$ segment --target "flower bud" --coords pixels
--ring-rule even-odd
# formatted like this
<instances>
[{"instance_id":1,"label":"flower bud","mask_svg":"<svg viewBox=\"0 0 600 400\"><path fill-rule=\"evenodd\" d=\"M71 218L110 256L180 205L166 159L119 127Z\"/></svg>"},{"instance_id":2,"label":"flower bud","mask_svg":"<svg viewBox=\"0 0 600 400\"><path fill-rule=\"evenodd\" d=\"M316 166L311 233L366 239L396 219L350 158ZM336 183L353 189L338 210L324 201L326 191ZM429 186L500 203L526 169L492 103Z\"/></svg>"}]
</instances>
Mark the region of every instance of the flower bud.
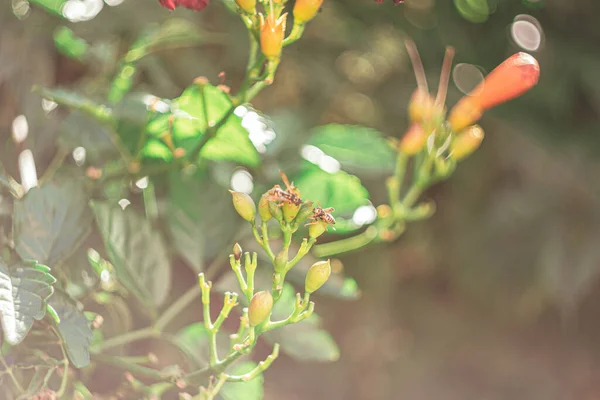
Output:
<instances>
[{"instance_id":1,"label":"flower bud","mask_svg":"<svg viewBox=\"0 0 600 400\"><path fill-rule=\"evenodd\" d=\"M469 156L480 146L482 141L484 138L484 132L482 128L476 124L459 133L454 139L450 148L450 158L456 161L459 161Z\"/></svg>"},{"instance_id":2,"label":"flower bud","mask_svg":"<svg viewBox=\"0 0 600 400\"><path fill-rule=\"evenodd\" d=\"M444 111L443 107L439 107L435 105L435 99L427 92L417 89L411 97L408 109L409 117L412 122L428 122L440 117L443 115Z\"/></svg>"},{"instance_id":3,"label":"flower bud","mask_svg":"<svg viewBox=\"0 0 600 400\"><path fill-rule=\"evenodd\" d=\"M313 214L313 202L309 201L307 201L302 204L298 213L296 216L296 221L299 222L303 222Z\"/></svg>"},{"instance_id":4,"label":"flower bud","mask_svg":"<svg viewBox=\"0 0 600 400\"><path fill-rule=\"evenodd\" d=\"M294 20L294 24L300 25L305 23L313 19L318 12L324 0L296 0L293 11Z\"/></svg>"},{"instance_id":5,"label":"flower bud","mask_svg":"<svg viewBox=\"0 0 600 400\"><path fill-rule=\"evenodd\" d=\"M282 210L284 219L288 223L294 220L294 219L297 215L300 209L299 205L292 204L294 203L285 202L282 206Z\"/></svg>"},{"instance_id":6,"label":"flower bud","mask_svg":"<svg viewBox=\"0 0 600 400\"><path fill-rule=\"evenodd\" d=\"M280 206L276 203L272 201L268 201L268 208L270 213L277 221L281 223L283 220L283 214Z\"/></svg>"},{"instance_id":7,"label":"flower bud","mask_svg":"<svg viewBox=\"0 0 600 400\"><path fill-rule=\"evenodd\" d=\"M235 1L240 8L247 13L252 15L256 13L256 0L235 0Z\"/></svg>"},{"instance_id":8,"label":"flower bud","mask_svg":"<svg viewBox=\"0 0 600 400\"><path fill-rule=\"evenodd\" d=\"M522 95L536 85L539 79L540 69L537 60L527 53L517 53L510 57L493 70L476 88L458 102L450 113L449 122L452 129L456 132L477 121L484 111Z\"/></svg>"},{"instance_id":9,"label":"flower bud","mask_svg":"<svg viewBox=\"0 0 600 400\"><path fill-rule=\"evenodd\" d=\"M247 221L253 221L255 217L256 213L256 207L254 202L250 196L245 193L233 191L229 190L233 197L233 204L236 210L241 217Z\"/></svg>"},{"instance_id":10,"label":"flower bud","mask_svg":"<svg viewBox=\"0 0 600 400\"><path fill-rule=\"evenodd\" d=\"M264 14L260 14L260 38L261 50L267 59L279 59L282 49L285 31L287 12L277 19L274 13L270 13L265 19Z\"/></svg>"},{"instance_id":11,"label":"flower bud","mask_svg":"<svg viewBox=\"0 0 600 400\"><path fill-rule=\"evenodd\" d=\"M236 243L233 248L233 254L235 258L236 261L238 261L241 259L242 251L243 253L241 246L240 247L239 243Z\"/></svg>"},{"instance_id":12,"label":"flower bud","mask_svg":"<svg viewBox=\"0 0 600 400\"><path fill-rule=\"evenodd\" d=\"M250 302L248 310L248 317L250 326L256 326L260 324L266 320L269 316L272 310L273 304L273 298L271 292L267 291L261 291L256 293L255 293Z\"/></svg>"},{"instance_id":13,"label":"flower bud","mask_svg":"<svg viewBox=\"0 0 600 400\"><path fill-rule=\"evenodd\" d=\"M399 150L404 153L408 155L414 155L418 153L425 147L427 140L428 136L423 127L418 123L413 123L408 130L404 135L401 140L399 144Z\"/></svg>"},{"instance_id":14,"label":"flower bud","mask_svg":"<svg viewBox=\"0 0 600 400\"><path fill-rule=\"evenodd\" d=\"M274 262L274 268L276 272L281 272L285 271L288 261L288 250L289 249L285 248L275 257Z\"/></svg>"},{"instance_id":15,"label":"flower bud","mask_svg":"<svg viewBox=\"0 0 600 400\"><path fill-rule=\"evenodd\" d=\"M316 222L310 224L308 229L309 233L309 238L314 239L318 238L320 236L327 230L328 226L327 222L321 221L314 221Z\"/></svg>"},{"instance_id":16,"label":"flower bud","mask_svg":"<svg viewBox=\"0 0 600 400\"><path fill-rule=\"evenodd\" d=\"M258 205L258 211L262 221L266 222L272 218L272 216L269 210L269 201L268 197L265 193L260 199Z\"/></svg>"},{"instance_id":17,"label":"flower bud","mask_svg":"<svg viewBox=\"0 0 600 400\"><path fill-rule=\"evenodd\" d=\"M329 260L325 261L321 261L317 262L311 266L306 276L305 285L305 292L310 294L314 292L324 285L328 279L331 273L331 268L330 261Z\"/></svg>"}]
</instances>

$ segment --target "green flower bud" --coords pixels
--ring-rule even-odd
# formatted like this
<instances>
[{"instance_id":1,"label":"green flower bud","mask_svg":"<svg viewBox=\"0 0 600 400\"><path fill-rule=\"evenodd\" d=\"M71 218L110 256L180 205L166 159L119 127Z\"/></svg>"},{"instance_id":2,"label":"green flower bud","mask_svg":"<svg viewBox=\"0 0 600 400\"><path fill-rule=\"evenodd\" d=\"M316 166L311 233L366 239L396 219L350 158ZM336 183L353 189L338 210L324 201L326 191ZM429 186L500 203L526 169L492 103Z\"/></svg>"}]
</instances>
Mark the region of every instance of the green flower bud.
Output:
<instances>
[{"instance_id":1,"label":"green flower bud","mask_svg":"<svg viewBox=\"0 0 600 400\"><path fill-rule=\"evenodd\" d=\"M271 312L273 305L273 298L271 292L267 291L262 291L255 293L250 302L248 310L248 317L250 326L256 326L260 324L267 319Z\"/></svg>"},{"instance_id":2,"label":"green flower bud","mask_svg":"<svg viewBox=\"0 0 600 400\"><path fill-rule=\"evenodd\" d=\"M267 196L266 194L262 196L261 197L258 204L258 211L262 221L265 222L272 218L271 212L269 210L269 201Z\"/></svg>"},{"instance_id":3,"label":"green flower bud","mask_svg":"<svg viewBox=\"0 0 600 400\"><path fill-rule=\"evenodd\" d=\"M233 191L229 190L233 197L233 204L236 210L241 217L247 221L253 221L255 217L256 213L256 207L254 202L250 196L245 193Z\"/></svg>"},{"instance_id":4,"label":"green flower bud","mask_svg":"<svg viewBox=\"0 0 600 400\"><path fill-rule=\"evenodd\" d=\"M309 237L313 239L315 239L322 235L327 229L328 228L328 224L326 222L322 221L317 221L315 222L310 224L309 227Z\"/></svg>"},{"instance_id":5,"label":"green flower bud","mask_svg":"<svg viewBox=\"0 0 600 400\"><path fill-rule=\"evenodd\" d=\"M275 257L274 264L275 271L280 272L284 271L287 265L288 261L288 250L289 249L285 248Z\"/></svg>"},{"instance_id":6,"label":"green flower bud","mask_svg":"<svg viewBox=\"0 0 600 400\"><path fill-rule=\"evenodd\" d=\"M239 261L241 258L242 253L242 249L238 242L236 243L233 248L233 254L235 258L236 261Z\"/></svg>"},{"instance_id":7,"label":"green flower bud","mask_svg":"<svg viewBox=\"0 0 600 400\"><path fill-rule=\"evenodd\" d=\"M270 213L277 221L281 223L283 220L283 214L280 206L276 203L272 201L268 201L268 208Z\"/></svg>"},{"instance_id":8,"label":"green flower bud","mask_svg":"<svg viewBox=\"0 0 600 400\"><path fill-rule=\"evenodd\" d=\"M314 292L319 289L322 285L326 283L331 273L331 268L330 261L328 260L326 261L321 261L317 262L311 266L306 276L305 285L305 292L310 294Z\"/></svg>"},{"instance_id":9,"label":"green flower bud","mask_svg":"<svg viewBox=\"0 0 600 400\"><path fill-rule=\"evenodd\" d=\"M300 223L304 221L310 217L313 213L313 202L309 201L307 201L302 204L298 213L296 216L296 220L299 224Z\"/></svg>"},{"instance_id":10,"label":"green flower bud","mask_svg":"<svg viewBox=\"0 0 600 400\"><path fill-rule=\"evenodd\" d=\"M294 219L297 215L301 207L291 203L285 202L282 206L282 210L285 221L289 223L290 222L294 220Z\"/></svg>"}]
</instances>

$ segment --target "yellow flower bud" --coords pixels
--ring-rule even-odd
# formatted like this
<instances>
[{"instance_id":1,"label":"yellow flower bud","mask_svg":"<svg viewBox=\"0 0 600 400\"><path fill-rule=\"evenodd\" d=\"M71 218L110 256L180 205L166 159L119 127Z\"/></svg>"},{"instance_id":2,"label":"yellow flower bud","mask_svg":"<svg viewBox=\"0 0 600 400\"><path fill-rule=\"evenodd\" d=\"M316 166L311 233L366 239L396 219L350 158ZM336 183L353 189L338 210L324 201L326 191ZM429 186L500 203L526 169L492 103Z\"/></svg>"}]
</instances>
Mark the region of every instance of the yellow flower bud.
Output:
<instances>
[{"instance_id":1,"label":"yellow flower bud","mask_svg":"<svg viewBox=\"0 0 600 400\"><path fill-rule=\"evenodd\" d=\"M305 285L305 292L310 294L314 292L324 285L328 279L331 273L331 268L330 261L329 260L325 261L321 261L317 262L311 266L306 276Z\"/></svg>"},{"instance_id":2,"label":"yellow flower bud","mask_svg":"<svg viewBox=\"0 0 600 400\"><path fill-rule=\"evenodd\" d=\"M253 221L255 217L256 213L256 207L254 202L250 196L245 193L232 191L230 190L231 195L232 193L234 207L240 216L247 221Z\"/></svg>"},{"instance_id":3,"label":"yellow flower bud","mask_svg":"<svg viewBox=\"0 0 600 400\"><path fill-rule=\"evenodd\" d=\"M448 121L450 128L455 132L460 132L468 126L478 121L483 114L483 109L477 105L477 103L473 97L466 96L461 99L452 109L449 116Z\"/></svg>"},{"instance_id":4,"label":"yellow flower bud","mask_svg":"<svg viewBox=\"0 0 600 400\"><path fill-rule=\"evenodd\" d=\"M322 235L327 229L328 228L328 224L326 222L322 221L317 221L315 222L310 224L309 227L309 236L311 239L315 239Z\"/></svg>"},{"instance_id":5,"label":"yellow flower bud","mask_svg":"<svg viewBox=\"0 0 600 400\"><path fill-rule=\"evenodd\" d=\"M267 59L275 59L279 58L281 54L285 31L287 12L277 19L274 13L270 13L265 19L264 14L260 14L260 38L261 50Z\"/></svg>"},{"instance_id":6,"label":"yellow flower bud","mask_svg":"<svg viewBox=\"0 0 600 400\"><path fill-rule=\"evenodd\" d=\"M293 11L294 20L294 24L300 25L305 23L313 19L318 12L321 7L323 0L296 0Z\"/></svg>"},{"instance_id":7,"label":"yellow flower bud","mask_svg":"<svg viewBox=\"0 0 600 400\"><path fill-rule=\"evenodd\" d=\"M266 222L272 218L272 216L269 210L269 201L267 196L266 194L262 196L261 197L258 204L258 211L262 221Z\"/></svg>"},{"instance_id":8,"label":"yellow flower bud","mask_svg":"<svg viewBox=\"0 0 600 400\"><path fill-rule=\"evenodd\" d=\"M450 158L456 161L459 161L471 155L481 144L484 138L484 131L479 125L474 125L459 133L454 139L450 148Z\"/></svg>"},{"instance_id":9,"label":"yellow flower bud","mask_svg":"<svg viewBox=\"0 0 600 400\"><path fill-rule=\"evenodd\" d=\"M255 14L256 12L256 0L235 0L235 1L240 8L244 11L249 14Z\"/></svg>"},{"instance_id":10,"label":"yellow flower bud","mask_svg":"<svg viewBox=\"0 0 600 400\"><path fill-rule=\"evenodd\" d=\"M273 201L269 201L268 204L268 208L270 213L277 221L281 223L283 220L283 216L281 208L277 203Z\"/></svg>"},{"instance_id":11,"label":"yellow flower bud","mask_svg":"<svg viewBox=\"0 0 600 400\"><path fill-rule=\"evenodd\" d=\"M425 146L427 141L428 135L422 126L418 123L413 123L408 130L401 139L399 146L400 151L408 155L414 155L420 152Z\"/></svg>"},{"instance_id":12,"label":"yellow flower bud","mask_svg":"<svg viewBox=\"0 0 600 400\"><path fill-rule=\"evenodd\" d=\"M412 122L428 122L441 117L444 113L444 108L435 105L435 99L428 93L422 90L417 89L411 97L408 109L409 117Z\"/></svg>"},{"instance_id":13,"label":"yellow flower bud","mask_svg":"<svg viewBox=\"0 0 600 400\"><path fill-rule=\"evenodd\" d=\"M294 219L297 215L301 207L292 203L286 202L282 205L282 210L285 221L289 223L290 222L294 220Z\"/></svg>"},{"instance_id":14,"label":"yellow flower bud","mask_svg":"<svg viewBox=\"0 0 600 400\"><path fill-rule=\"evenodd\" d=\"M313 214L313 202L309 201L307 201L302 204L298 213L296 216L296 221L299 222L303 222Z\"/></svg>"},{"instance_id":15,"label":"yellow flower bud","mask_svg":"<svg viewBox=\"0 0 600 400\"><path fill-rule=\"evenodd\" d=\"M273 299L272 294L268 291L262 291L255 293L250 302L248 310L248 317L250 326L256 326L260 324L268 318L272 310L273 304Z\"/></svg>"}]
</instances>

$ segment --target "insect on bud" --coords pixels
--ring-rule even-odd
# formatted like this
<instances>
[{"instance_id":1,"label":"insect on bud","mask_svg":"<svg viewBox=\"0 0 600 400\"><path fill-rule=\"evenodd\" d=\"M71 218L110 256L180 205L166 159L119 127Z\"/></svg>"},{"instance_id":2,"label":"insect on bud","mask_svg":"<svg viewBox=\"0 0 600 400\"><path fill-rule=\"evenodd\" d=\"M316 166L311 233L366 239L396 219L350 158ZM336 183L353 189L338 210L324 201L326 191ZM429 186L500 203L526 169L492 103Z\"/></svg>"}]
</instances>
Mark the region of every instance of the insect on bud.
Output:
<instances>
[{"instance_id":1,"label":"insect on bud","mask_svg":"<svg viewBox=\"0 0 600 400\"><path fill-rule=\"evenodd\" d=\"M479 148L484 138L484 131L479 125L473 125L457 135L453 141L450 148L450 158L456 161L459 161L464 159L470 155Z\"/></svg>"},{"instance_id":2,"label":"insect on bud","mask_svg":"<svg viewBox=\"0 0 600 400\"><path fill-rule=\"evenodd\" d=\"M260 324L266 320L270 314L272 310L273 304L273 298L271 292L267 291L261 291L256 293L255 293L250 302L248 310L248 317L250 326L256 326Z\"/></svg>"},{"instance_id":3,"label":"insect on bud","mask_svg":"<svg viewBox=\"0 0 600 400\"><path fill-rule=\"evenodd\" d=\"M275 257L274 262L274 267L275 271L280 272L281 272L285 271L288 261L288 250L289 249L285 248Z\"/></svg>"},{"instance_id":4,"label":"insect on bud","mask_svg":"<svg viewBox=\"0 0 600 400\"><path fill-rule=\"evenodd\" d=\"M237 242L233 247L233 254L235 258L236 261L238 261L241 259L242 251L243 253L241 246Z\"/></svg>"},{"instance_id":5,"label":"insect on bud","mask_svg":"<svg viewBox=\"0 0 600 400\"><path fill-rule=\"evenodd\" d=\"M328 260L326 261L321 261L317 262L311 266L306 276L305 285L305 292L310 294L316 291L327 282L331 273L331 268L330 261Z\"/></svg>"},{"instance_id":6,"label":"insect on bud","mask_svg":"<svg viewBox=\"0 0 600 400\"><path fill-rule=\"evenodd\" d=\"M268 196L265 194L261 196L261 197L258 204L258 211L262 221L266 222L272 218L271 212L269 210L269 201Z\"/></svg>"},{"instance_id":7,"label":"insect on bud","mask_svg":"<svg viewBox=\"0 0 600 400\"><path fill-rule=\"evenodd\" d=\"M311 239L315 239L322 235L327 229L328 228L328 224L324 221L314 221L316 222L310 224L309 227L309 236Z\"/></svg>"},{"instance_id":8,"label":"insect on bud","mask_svg":"<svg viewBox=\"0 0 600 400\"><path fill-rule=\"evenodd\" d=\"M299 222L303 222L313 214L313 202L309 201L307 201L302 204L298 213L296 216L296 221Z\"/></svg>"},{"instance_id":9,"label":"insect on bud","mask_svg":"<svg viewBox=\"0 0 600 400\"><path fill-rule=\"evenodd\" d=\"M256 213L256 207L254 202L250 196L245 193L232 191L230 190L231 195L232 193L234 207L240 216L245 220L250 222L254 220Z\"/></svg>"},{"instance_id":10,"label":"insect on bud","mask_svg":"<svg viewBox=\"0 0 600 400\"><path fill-rule=\"evenodd\" d=\"M428 136L423 127L418 123L413 123L408 130L404 135L401 140L399 144L399 150L404 153L408 155L414 155L418 153L425 147L427 140Z\"/></svg>"},{"instance_id":11,"label":"insect on bud","mask_svg":"<svg viewBox=\"0 0 600 400\"><path fill-rule=\"evenodd\" d=\"M294 24L298 25L303 24L313 19L318 12L324 0L296 0L293 11L294 20Z\"/></svg>"},{"instance_id":12,"label":"insect on bud","mask_svg":"<svg viewBox=\"0 0 600 400\"><path fill-rule=\"evenodd\" d=\"M235 1L240 8L247 13L252 15L256 13L256 0L235 0Z\"/></svg>"},{"instance_id":13,"label":"insect on bud","mask_svg":"<svg viewBox=\"0 0 600 400\"><path fill-rule=\"evenodd\" d=\"M274 13L272 12L265 18L263 14L260 14L260 39L261 49L264 55L268 59L279 59L282 49L285 31L287 13L285 13L277 19Z\"/></svg>"},{"instance_id":14,"label":"insect on bud","mask_svg":"<svg viewBox=\"0 0 600 400\"><path fill-rule=\"evenodd\" d=\"M294 219L297 215L300 209L299 205L292 204L294 203L285 202L282 206L282 210L284 219L288 223L294 220Z\"/></svg>"}]
</instances>

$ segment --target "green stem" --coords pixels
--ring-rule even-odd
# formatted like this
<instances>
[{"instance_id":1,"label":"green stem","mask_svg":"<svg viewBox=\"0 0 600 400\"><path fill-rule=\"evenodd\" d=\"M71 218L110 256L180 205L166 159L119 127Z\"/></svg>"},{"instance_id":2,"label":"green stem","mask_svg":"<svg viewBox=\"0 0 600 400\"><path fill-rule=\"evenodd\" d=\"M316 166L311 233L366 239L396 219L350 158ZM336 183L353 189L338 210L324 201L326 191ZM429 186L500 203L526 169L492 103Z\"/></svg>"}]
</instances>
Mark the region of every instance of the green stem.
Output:
<instances>
[{"instance_id":1,"label":"green stem","mask_svg":"<svg viewBox=\"0 0 600 400\"><path fill-rule=\"evenodd\" d=\"M65 158L69 153L69 151L63 147L59 147L56 153L48 166L39 180L40 185L51 180L54 175L58 169L62 166Z\"/></svg>"},{"instance_id":2,"label":"green stem","mask_svg":"<svg viewBox=\"0 0 600 400\"><path fill-rule=\"evenodd\" d=\"M156 381L163 381L165 378L163 374L160 371L133 363L128 362L124 360L119 357L107 355L97 354L93 354L93 360L97 362L119 368L126 371L152 379Z\"/></svg>"},{"instance_id":3,"label":"green stem","mask_svg":"<svg viewBox=\"0 0 600 400\"><path fill-rule=\"evenodd\" d=\"M305 238L302 243L295 257L287 263L286 268L288 271L294 266L309 252L316 240L315 238L310 238L310 241Z\"/></svg>"},{"instance_id":4,"label":"green stem","mask_svg":"<svg viewBox=\"0 0 600 400\"><path fill-rule=\"evenodd\" d=\"M388 195L390 203L390 206L394 207L395 204L399 202L399 197L402 187L405 175L408 158L406 154L402 152L399 152L397 157L395 169L394 174L392 178L392 184L388 186Z\"/></svg>"},{"instance_id":5,"label":"green stem","mask_svg":"<svg viewBox=\"0 0 600 400\"><path fill-rule=\"evenodd\" d=\"M58 398L62 398L64 395L67 389L69 373L69 359L65 349L65 343L60 339L59 345L62 353L63 361L63 374L60 387L56 394ZM54 326L52 329L53 331L58 338L62 338L59 333Z\"/></svg>"},{"instance_id":6,"label":"green stem","mask_svg":"<svg viewBox=\"0 0 600 400\"><path fill-rule=\"evenodd\" d=\"M254 236L256 241L264 250L273 263L275 256L269 244L267 228L266 223L263 222L262 228L263 236L261 237L256 227L252 223L252 232Z\"/></svg>"},{"instance_id":7,"label":"green stem","mask_svg":"<svg viewBox=\"0 0 600 400\"><path fill-rule=\"evenodd\" d=\"M289 45L295 42L300 39L303 33L305 28L305 24L294 24L292 30L288 36L288 37L284 39L283 44L284 47Z\"/></svg>"},{"instance_id":8,"label":"green stem","mask_svg":"<svg viewBox=\"0 0 600 400\"><path fill-rule=\"evenodd\" d=\"M367 245L377 238L378 230L375 226L371 226L360 234L355 236L337 241L315 246L314 248L314 252L317 257L324 257L347 252L358 249Z\"/></svg>"},{"instance_id":9,"label":"green stem","mask_svg":"<svg viewBox=\"0 0 600 400\"><path fill-rule=\"evenodd\" d=\"M418 199L422 193L423 189L420 185L413 185L409 190L405 196L402 202L403 205L407 208L408 208L415 204L415 203Z\"/></svg>"},{"instance_id":10,"label":"green stem","mask_svg":"<svg viewBox=\"0 0 600 400\"><path fill-rule=\"evenodd\" d=\"M153 222L157 221L159 214L156 196L155 192L154 185L147 177L148 181L148 185L143 191L143 198L146 217L149 221Z\"/></svg>"},{"instance_id":11,"label":"green stem","mask_svg":"<svg viewBox=\"0 0 600 400\"><path fill-rule=\"evenodd\" d=\"M153 328L157 331L163 331L168 325L176 316L180 315L182 311L201 295L201 288L197 285L195 285L186 292L175 301L170 307L166 309L156 321Z\"/></svg>"},{"instance_id":12,"label":"green stem","mask_svg":"<svg viewBox=\"0 0 600 400\"><path fill-rule=\"evenodd\" d=\"M135 341L146 339L159 337L161 333L154 328L146 328L130 332L108 339L101 343L97 345L90 348L91 353L100 353L109 349L123 345L128 344Z\"/></svg>"},{"instance_id":13,"label":"green stem","mask_svg":"<svg viewBox=\"0 0 600 400\"><path fill-rule=\"evenodd\" d=\"M13 373L12 368L8 365L3 356L1 352L0 353L0 362L3 366L4 368L4 372L9 375L15 387L19 392L19 393L23 393L24 391L23 387L21 385L16 377Z\"/></svg>"}]
</instances>

